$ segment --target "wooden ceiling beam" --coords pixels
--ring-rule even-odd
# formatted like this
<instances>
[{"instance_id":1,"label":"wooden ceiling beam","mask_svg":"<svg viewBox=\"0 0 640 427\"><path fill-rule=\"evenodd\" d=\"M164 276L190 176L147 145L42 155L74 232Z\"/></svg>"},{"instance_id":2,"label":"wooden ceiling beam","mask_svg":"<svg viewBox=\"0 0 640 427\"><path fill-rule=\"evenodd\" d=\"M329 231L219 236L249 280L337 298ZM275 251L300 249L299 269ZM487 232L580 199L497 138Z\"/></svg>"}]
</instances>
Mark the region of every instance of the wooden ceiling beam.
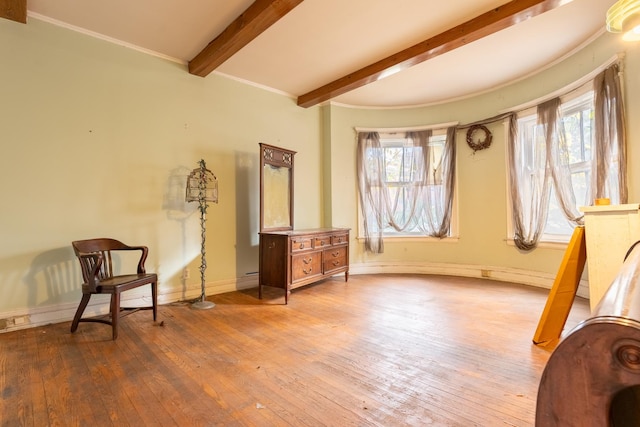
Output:
<instances>
[{"instance_id":1,"label":"wooden ceiling beam","mask_svg":"<svg viewBox=\"0 0 640 427\"><path fill-rule=\"evenodd\" d=\"M212 41L195 57L188 63L189 73L203 77L207 76L211 72L276 22L304 0L256 0L218 36Z\"/></svg>"},{"instance_id":2,"label":"wooden ceiling beam","mask_svg":"<svg viewBox=\"0 0 640 427\"><path fill-rule=\"evenodd\" d=\"M3 18L26 24L27 14L27 0L0 0L0 18Z\"/></svg>"},{"instance_id":3,"label":"wooden ceiling beam","mask_svg":"<svg viewBox=\"0 0 640 427\"><path fill-rule=\"evenodd\" d=\"M425 61L524 21L560 6L564 0L513 0L446 31L336 80L321 87L298 97L297 104L302 107L310 107L371 83Z\"/></svg>"}]
</instances>

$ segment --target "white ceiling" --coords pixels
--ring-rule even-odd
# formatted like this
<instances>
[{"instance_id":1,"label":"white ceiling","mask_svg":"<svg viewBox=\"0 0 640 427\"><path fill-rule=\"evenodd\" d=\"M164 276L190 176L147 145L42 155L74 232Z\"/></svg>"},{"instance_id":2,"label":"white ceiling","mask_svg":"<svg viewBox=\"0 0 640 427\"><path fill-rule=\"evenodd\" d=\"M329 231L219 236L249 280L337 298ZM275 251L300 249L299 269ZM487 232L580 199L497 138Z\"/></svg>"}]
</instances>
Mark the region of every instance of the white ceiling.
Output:
<instances>
[{"instance_id":1,"label":"white ceiling","mask_svg":"<svg viewBox=\"0 0 640 427\"><path fill-rule=\"evenodd\" d=\"M216 72L296 97L451 28L507 2L500 0L306 0L219 67ZM432 104L480 93L535 73L569 54L604 30L605 12L616 0L574 0L569 3L480 40L363 87L334 98L333 102L350 105L388 107ZM184 63L192 59L255 0L28 0L29 19L42 19L117 41Z\"/></svg>"}]
</instances>

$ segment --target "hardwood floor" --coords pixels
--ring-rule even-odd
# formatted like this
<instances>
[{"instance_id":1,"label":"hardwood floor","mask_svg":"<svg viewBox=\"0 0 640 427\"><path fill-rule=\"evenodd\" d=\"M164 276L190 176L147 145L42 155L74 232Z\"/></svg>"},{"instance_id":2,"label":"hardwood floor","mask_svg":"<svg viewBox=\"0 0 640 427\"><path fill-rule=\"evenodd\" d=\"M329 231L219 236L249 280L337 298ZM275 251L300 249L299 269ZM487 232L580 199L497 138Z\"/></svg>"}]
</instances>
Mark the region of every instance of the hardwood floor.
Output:
<instances>
[{"instance_id":1,"label":"hardwood floor","mask_svg":"<svg viewBox=\"0 0 640 427\"><path fill-rule=\"evenodd\" d=\"M341 276L293 291L287 306L281 290L266 288L263 300L257 299L257 288L209 297L217 306L201 312L181 303L159 307L158 322L154 324L150 312L140 311L121 320L119 338L111 341L111 328L105 325L83 322L75 334L69 332L70 322L0 334L0 421L2 426L147 426L530 426L534 424L536 393L542 371L550 352L532 345L532 338L547 298L548 290L478 279L412 275L355 275L346 284ZM576 297L565 332L589 316L588 301Z\"/></svg>"}]
</instances>

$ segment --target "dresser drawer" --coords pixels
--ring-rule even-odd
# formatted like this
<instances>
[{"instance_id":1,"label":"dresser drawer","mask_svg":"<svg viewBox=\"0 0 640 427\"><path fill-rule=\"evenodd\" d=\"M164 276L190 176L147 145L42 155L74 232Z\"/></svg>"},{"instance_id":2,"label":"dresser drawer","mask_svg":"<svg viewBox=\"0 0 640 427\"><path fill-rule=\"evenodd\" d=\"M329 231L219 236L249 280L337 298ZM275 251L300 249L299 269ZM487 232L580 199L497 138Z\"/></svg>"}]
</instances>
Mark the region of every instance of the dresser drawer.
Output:
<instances>
[{"instance_id":1,"label":"dresser drawer","mask_svg":"<svg viewBox=\"0 0 640 427\"><path fill-rule=\"evenodd\" d=\"M347 246L340 246L323 250L323 269L325 274L334 270L340 269L347 266Z\"/></svg>"},{"instance_id":2,"label":"dresser drawer","mask_svg":"<svg viewBox=\"0 0 640 427\"><path fill-rule=\"evenodd\" d=\"M334 245L338 245L347 244L348 242L348 233L343 233L345 234L340 234L332 235L331 238L331 244Z\"/></svg>"},{"instance_id":3,"label":"dresser drawer","mask_svg":"<svg viewBox=\"0 0 640 427\"><path fill-rule=\"evenodd\" d=\"M280 288L285 290L285 304L287 303L290 292L294 289L308 285L344 272L345 283L349 279L349 229L332 227L317 229L262 231L260 235L259 288L259 294L261 298L263 286L268 286Z\"/></svg>"},{"instance_id":4,"label":"dresser drawer","mask_svg":"<svg viewBox=\"0 0 640 427\"><path fill-rule=\"evenodd\" d=\"M323 247L327 247L331 245L331 236L329 235L324 235L322 236L316 236L314 240L314 248L318 249L322 249Z\"/></svg>"},{"instance_id":5,"label":"dresser drawer","mask_svg":"<svg viewBox=\"0 0 640 427\"><path fill-rule=\"evenodd\" d=\"M322 252L311 252L309 253L292 255L292 281L294 282L312 277L317 276L322 274Z\"/></svg>"},{"instance_id":6,"label":"dresser drawer","mask_svg":"<svg viewBox=\"0 0 640 427\"><path fill-rule=\"evenodd\" d=\"M313 247L313 236L302 236L300 237L296 237L291 239L292 251L293 252L312 249Z\"/></svg>"}]
</instances>

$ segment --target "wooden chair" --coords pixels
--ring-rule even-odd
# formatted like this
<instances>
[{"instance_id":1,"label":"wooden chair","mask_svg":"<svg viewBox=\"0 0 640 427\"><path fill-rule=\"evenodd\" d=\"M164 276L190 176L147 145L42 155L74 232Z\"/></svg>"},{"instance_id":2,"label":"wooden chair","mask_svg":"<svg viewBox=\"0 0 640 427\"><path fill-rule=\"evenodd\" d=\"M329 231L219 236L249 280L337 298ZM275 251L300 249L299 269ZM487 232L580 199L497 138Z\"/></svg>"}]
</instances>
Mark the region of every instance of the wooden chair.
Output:
<instances>
[{"instance_id":1,"label":"wooden chair","mask_svg":"<svg viewBox=\"0 0 640 427\"><path fill-rule=\"evenodd\" d=\"M114 341L118 335L118 323L121 311L128 311L128 314L141 309L152 309L154 322L157 316L157 274L146 274L144 264L148 254L148 248L144 246L129 246L117 240L105 238L73 241L72 245L80 263L84 282L82 286L82 298L72 323L71 332L75 332L80 322L97 322L111 325ZM141 286L151 284L152 307L134 307L120 308L120 294L127 290ZM142 251L138 262L136 274L114 275L112 259L112 253L118 251ZM87 306L92 294L111 294L110 313L110 319L100 318L82 318L83 313Z\"/></svg>"}]
</instances>

